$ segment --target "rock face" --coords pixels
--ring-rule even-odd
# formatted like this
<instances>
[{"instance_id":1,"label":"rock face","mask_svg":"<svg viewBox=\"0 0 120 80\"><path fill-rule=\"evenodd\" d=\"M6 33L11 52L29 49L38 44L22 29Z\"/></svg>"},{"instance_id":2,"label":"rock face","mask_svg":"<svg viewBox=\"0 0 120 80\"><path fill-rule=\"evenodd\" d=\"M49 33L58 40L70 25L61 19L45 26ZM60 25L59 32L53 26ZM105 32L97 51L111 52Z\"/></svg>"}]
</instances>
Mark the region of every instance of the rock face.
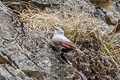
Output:
<instances>
[{"instance_id":1,"label":"rock face","mask_svg":"<svg viewBox=\"0 0 120 80\"><path fill-rule=\"evenodd\" d=\"M83 43L79 49L83 51L83 53L76 53L74 52L66 53L65 56L72 64L72 65L61 64L60 60L56 57L55 52L51 49L49 45L49 41L43 37L40 37L41 33L37 31L35 31L29 27L25 27L23 23L20 21L18 17L12 14L9 14L7 10L3 9L4 5L0 3L0 77L1 79L12 80L115 80L113 79L119 80L120 73L119 69L114 61L111 60L114 59L109 56L103 55L103 53L99 52L100 47L99 40L97 44L97 39L94 39L90 37L83 39ZM108 16L107 21L110 17L107 15L113 16L106 11L101 9L95 9L95 6L87 0L72 0L72 1L77 3L78 6L80 11L84 11L86 13L92 13L96 14L96 18L98 19L99 23L103 23L103 24L99 26L107 26L109 27L107 23L104 22L106 21L101 21L104 19L101 17L105 17ZM74 11L74 7L69 2L70 0L66 1L63 5L68 12L73 11ZM38 3L42 4L41 3L47 4L47 1L51 4L52 2L56 4L59 0L32 0L33 1L41 1ZM117 11L113 11L113 13L117 15ZM118 16L116 21L120 19ZM119 63L119 58L116 62L118 61ZM119 8L119 4L118 7L116 8ZM97 12L99 13L94 13ZM113 20L114 16L112 19Z\"/></svg>"},{"instance_id":2,"label":"rock face","mask_svg":"<svg viewBox=\"0 0 120 80\"><path fill-rule=\"evenodd\" d=\"M51 52L51 50L48 44L48 41L44 39L44 38L39 35L41 35L40 33L30 29L29 27L24 27L22 23L20 22L18 18L15 17L15 15L10 15L3 11L0 11L0 73L8 80L34 80L64 80L62 79L68 80L62 75L66 75L70 76L66 73L70 72L71 75L75 73L73 70L72 72L70 71L74 69L73 68L69 66L66 66L65 68L68 67L68 70L65 71L61 69L64 69L64 66L61 66L61 65L58 59L56 59L55 54L54 56ZM76 74L75 74L76 76L78 75ZM12 21L13 20L15 21ZM62 76L64 77L61 77Z\"/></svg>"},{"instance_id":3,"label":"rock face","mask_svg":"<svg viewBox=\"0 0 120 80\"><path fill-rule=\"evenodd\" d=\"M3 11L0 11L0 53L1 57L0 60L3 62L0 62L0 72L6 79L13 80L31 80L31 78L24 74L22 70L38 71L40 73L36 73L39 75L39 74L41 75L41 79L37 77L40 80L44 80L44 78L45 74L44 73L45 69L49 69L50 69L51 63L50 61L49 63L49 58L46 56L44 56L50 52L45 52L45 46L44 42L40 42L43 40L42 39L39 35L39 33L35 33L33 36L32 34L35 32L31 31L29 33L29 29L25 28L24 29L22 25L18 26L15 25L13 21L12 23L12 18L16 18L14 16L10 16ZM44 53L39 53L39 51L41 51ZM31 57L33 57L32 59L34 59L35 60L31 60L31 59ZM41 55L44 58L40 58ZM41 65L41 67L39 66L37 65ZM31 35L31 36L27 36L29 35ZM53 54L49 54L51 55ZM52 56L48 56L50 57ZM47 71L49 70L45 70ZM43 73L44 75L43 77ZM40 41L39 40L40 38ZM32 48L33 47L35 48ZM43 48L40 48L41 47Z\"/></svg>"},{"instance_id":4,"label":"rock face","mask_svg":"<svg viewBox=\"0 0 120 80\"><path fill-rule=\"evenodd\" d=\"M17 22L20 22L13 16L7 16L9 15L3 12L5 11L0 11L0 49L0 56L1 54L0 61L0 72L6 79L13 80L51 80L70 80L63 76L65 75L69 77L71 76L66 73L70 73L72 75L78 76L79 79L81 77L77 74L75 74L74 68L73 68L70 66L65 66L60 64L60 63L52 53L47 41L43 38L41 37L39 32L32 31L30 28L25 27L24 28L22 24L18 26ZM18 21L13 23L12 18L16 20ZM66 69L65 71L63 70ZM72 73L71 71L72 69Z\"/></svg>"},{"instance_id":5,"label":"rock face","mask_svg":"<svg viewBox=\"0 0 120 80\"><path fill-rule=\"evenodd\" d=\"M6 78L0 74L0 80L6 80Z\"/></svg>"},{"instance_id":6,"label":"rock face","mask_svg":"<svg viewBox=\"0 0 120 80\"><path fill-rule=\"evenodd\" d=\"M119 13L120 11L120 2L119 0L116 4L116 9Z\"/></svg>"}]
</instances>

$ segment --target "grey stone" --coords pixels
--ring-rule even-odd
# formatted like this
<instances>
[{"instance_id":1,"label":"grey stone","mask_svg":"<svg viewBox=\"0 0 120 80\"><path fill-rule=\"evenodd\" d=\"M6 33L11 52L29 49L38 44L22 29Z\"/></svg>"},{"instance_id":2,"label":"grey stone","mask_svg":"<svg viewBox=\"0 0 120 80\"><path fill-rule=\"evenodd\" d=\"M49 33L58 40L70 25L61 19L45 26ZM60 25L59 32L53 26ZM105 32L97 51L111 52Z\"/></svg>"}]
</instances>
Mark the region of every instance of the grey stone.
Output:
<instances>
[{"instance_id":1,"label":"grey stone","mask_svg":"<svg viewBox=\"0 0 120 80\"><path fill-rule=\"evenodd\" d=\"M120 1L118 2L116 2L116 9L119 13L120 11Z\"/></svg>"},{"instance_id":2,"label":"grey stone","mask_svg":"<svg viewBox=\"0 0 120 80\"><path fill-rule=\"evenodd\" d=\"M0 80L6 80L6 79L1 73L0 76Z\"/></svg>"}]
</instances>

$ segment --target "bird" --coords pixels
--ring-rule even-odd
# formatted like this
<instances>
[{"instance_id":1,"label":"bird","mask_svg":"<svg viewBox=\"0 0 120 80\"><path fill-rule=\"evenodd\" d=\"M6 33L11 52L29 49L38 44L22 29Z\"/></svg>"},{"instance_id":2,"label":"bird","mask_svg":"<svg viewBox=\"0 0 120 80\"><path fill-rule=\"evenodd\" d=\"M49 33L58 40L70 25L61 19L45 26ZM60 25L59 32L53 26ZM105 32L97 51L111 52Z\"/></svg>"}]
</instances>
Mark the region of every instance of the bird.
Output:
<instances>
[{"instance_id":1,"label":"bird","mask_svg":"<svg viewBox=\"0 0 120 80\"><path fill-rule=\"evenodd\" d=\"M56 45L51 47L59 53L60 54L58 54L65 63L66 61L69 65L69 63L65 56L64 57L64 53L66 53L74 49L73 43L64 35L64 30L62 28L58 27L52 25L54 29L54 34L52 38L52 42Z\"/></svg>"},{"instance_id":2,"label":"bird","mask_svg":"<svg viewBox=\"0 0 120 80\"><path fill-rule=\"evenodd\" d=\"M54 28L54 34L52 38L52 42L53 41L56 46L57 44L57 48L60 48L58 49L64 52L68 52L71 51L74 47L72 42L64 35L64 30L62 28L53 26Z\"/></svg>"}]
</instances>

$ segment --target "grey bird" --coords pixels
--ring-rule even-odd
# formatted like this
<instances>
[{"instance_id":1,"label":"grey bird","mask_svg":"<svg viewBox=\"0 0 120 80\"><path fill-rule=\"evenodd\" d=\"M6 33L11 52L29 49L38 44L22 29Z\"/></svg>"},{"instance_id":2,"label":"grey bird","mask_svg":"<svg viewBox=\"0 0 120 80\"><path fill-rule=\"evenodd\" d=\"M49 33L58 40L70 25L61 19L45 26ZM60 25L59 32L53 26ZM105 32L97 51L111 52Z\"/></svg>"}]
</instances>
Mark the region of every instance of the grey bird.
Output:
<instances>
[{"instance_id":1,"label":"grey bird","mask_svg":"<svg viewBox=\"0 0 120 80\"><path fill-rule=\"evenodd\" d=\"M65 52L68 52L74 49L73 44L64 34L64 32L62 28L58 27L56 27L52 25L54 28L54 34L52 38L53 43L57 46L52 46L52 48L58 52L58 57L59 55L62 60L63 61L69 64L70 64L70 63L64 55Z\"/></svg>"},{"instance_id":2,"label":"grey bird","mask_svg":"<svg viewBox=\"0 0 120 80\"><path fill-rule=\"evenodd\" d=\"M57 27L53 26L54 28L54 34L52 38L52 40L59 48L60 49L63 51L69 51L74 48L73 44L64 34L63 28L62 30L60 27Z\"/></svg>"}]
</instances>

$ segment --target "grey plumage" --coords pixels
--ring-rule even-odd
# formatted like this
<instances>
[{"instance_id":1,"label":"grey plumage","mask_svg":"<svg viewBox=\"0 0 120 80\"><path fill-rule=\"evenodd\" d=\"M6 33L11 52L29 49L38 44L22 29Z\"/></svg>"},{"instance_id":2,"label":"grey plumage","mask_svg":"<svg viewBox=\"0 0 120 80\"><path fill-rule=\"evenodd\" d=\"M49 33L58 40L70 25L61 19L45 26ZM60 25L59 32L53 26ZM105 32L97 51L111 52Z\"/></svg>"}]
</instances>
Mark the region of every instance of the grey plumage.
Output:
<instances>
[{"instance_id":1,"label":"grey plumage","mask_svg":"<svg viewBox=\"0 0 120 80\"><path fill-rule=\"evenodd\" d=\"M54 34L52 40L63 42L70 45L73 43L65 36L64 35L64 31L59 27L54 27L55 29L54 30Z\"/></svg>"}]
</instances>

